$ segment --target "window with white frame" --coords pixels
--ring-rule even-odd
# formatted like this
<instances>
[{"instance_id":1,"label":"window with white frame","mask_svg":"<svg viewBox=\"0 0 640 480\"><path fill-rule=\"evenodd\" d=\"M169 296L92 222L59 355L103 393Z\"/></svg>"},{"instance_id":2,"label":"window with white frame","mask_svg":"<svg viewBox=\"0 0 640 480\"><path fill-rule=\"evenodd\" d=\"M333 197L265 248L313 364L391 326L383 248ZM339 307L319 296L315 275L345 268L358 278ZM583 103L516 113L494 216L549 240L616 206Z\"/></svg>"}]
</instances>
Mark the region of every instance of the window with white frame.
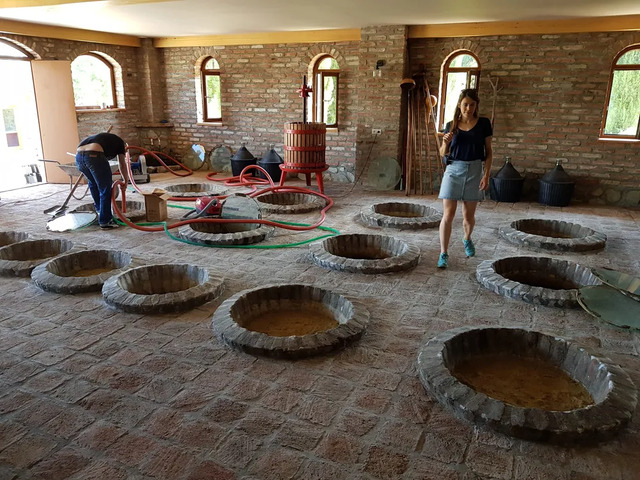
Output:
<instances>
[{"instance_id":1,"label":"window with white frame","mask_svg":"<svg viewBox=\"0 0 640 480\"><path fill-rule=\"evenodd\" d=\"M437 129L442 130L447 122L452 120L460 93L462 90L470 88L478 88L481 68L477 58L471 51L459 51L448 57L443 66L441 89L438 116L439 120Z\"/></svg>"},{"instance_id":2,"label":"window with white frame","mask_svg":"<svg viewBox=\"0 0 640 480\"><path fill-rule=\"evenodd\" d=\"M88 52L77 57L71 63L73 87L74 92L75 104L77 109L101 109L116 108L117 102L114 67L109 61L99 54L94 52Z\"/></svg>"},{"instance_id":3,"label":"window with white frame","mask_svg":"<svg viewBox=\"0 0 640 480\"><path fill-rule=\"evenodd\" d=\"M640 138L640 93L640 45L634 45L626 48L616 55L612 65L607 100L605 105L604 116L600 134L602 138L627 139L635 139Z\"/></svg>"},{"instance_id":4,"label":"window with white frame","mask_svg":"<svg viewBox=\"0 0 640 480\"><path fill-rule=\"evenodd\" d=\"M201 70L202 106L203 122L218 122L222 121L221 83L220 68L216 59L212 57L207 57L202 63Z\"/></svg>"},{"instance_id":5,"label":"window with white frame","mask_svg":"<svg viewBox=\"0 0 640 480\"><path fill-rule=\"evenodd\" d=\"M312 107L310 113L310 120L316 122L324 122L328 128L338 128L338 99L339 77L340 72L338 63L331 55L322 55L315 63L313 67L313 77L312 86L313 90L312 103Z\"/></svg>"}]
</instances>

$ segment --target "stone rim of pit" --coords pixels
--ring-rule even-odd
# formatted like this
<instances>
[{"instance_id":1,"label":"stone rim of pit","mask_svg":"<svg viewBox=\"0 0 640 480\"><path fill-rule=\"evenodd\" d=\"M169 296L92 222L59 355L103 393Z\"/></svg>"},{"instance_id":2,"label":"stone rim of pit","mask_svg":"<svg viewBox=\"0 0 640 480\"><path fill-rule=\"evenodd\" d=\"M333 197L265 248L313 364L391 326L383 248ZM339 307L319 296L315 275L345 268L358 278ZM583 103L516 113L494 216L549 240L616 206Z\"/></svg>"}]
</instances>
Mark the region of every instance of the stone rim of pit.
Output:
<instances>
[{"instance_id":1,"label":"stone rim of pit","mask_svg":"<svg viewBox=\"0 0 640 480\"><path fill-rule=\"evenodd\" d=\"M170 313L187 311L203 304L217 297L222 293L224 286L224 277L214 274L209 269L190 264L151 264L129 269L106 280L102 288L102 295L108 305L130 313ZM137 293L128 288L128 283L134 283L137 287L141 281L160 278L165 286L171 283L170 293ZM196 284L183 288L175 283L186 277Z\"/></svg>"},{"instance_id":2,"label":"stone rim of pit","mask_svg":"<svg viewBox=\"0 0 640 480\"><path fill-rule=\"evenodd\" d=\"M198 183L186 183L184 184L176 184L163 187L163 190L175 197L192 197L225 195L228 191L228 189L216 184Z\"/></svg>"},{"instance_id":3,"label":"stone rim of pit","mask_svg":"<svg viewBox=\"0 0 640 480\"><path fill-rule=\"evenodd\" d=\"M115 250L84 250L77 252L61 255L35 267L31 273L31 278L38 287L48 292L72 294L100 291L107 279L131 268L141 265L140 261L127 252ZM87 267L100 268L107 266L114 266L112 270L89 276L62 275L62 273L72 273L74 269L80 272L85 266L87 261L91 264Z\"/></svg>"},{"instance_id":4,"label":"stone rim of pit","mask_svg":"<svg viewBox=\"0 0 640 480\"><path fill-rule=\"evenodd\" d=\"M295 359L323 354L343 348L360 338L368 326L370 314L362 302L323 288L302 284L272 284L239 292L223 302L214 313L212 320L212 329L215 336L228 346L253 354L279 358ZM288 300L298 300L323 303L334 315L339 324L335 328L312 334L282 337L268 335L264 333L246 329L236 321L244 313L250 314L277 308Z\"/></svg>"},{"instance_id":5,"label":"stone rim of pit","mask_svg":"<svg viewBox=\"0 0 640 480\"><path fill-rule=\"evenodd\" d=\"M400 229L422 229L438 227L442 218L442 214L434 208L416 203L404 202L384 202L371 205L362 209L360 213L360 220L367 225ZM418 213L417 217L405 217L390 215L387 213L394 210L399 212Z\"/></svg>"},{"instance_id":6,"label":"stone rim of pit","mask_svg":"<svg viewBox=\"0 0 640 480\"><path fill-rule=\"evenodd\" d=\"M70 240L58 238L49 238L45 239L32 239L14 243L0 248L0 275L10 275L22 277L28 277L36 266L49 261L60 255L83 250L87 248L76 244ZM23 260L15 260L7 257L11 257L14 253L19 253L24 251L29 251L31 257L34 251L43 253L45 256Z\"/></svg>"},{"instance_id":7,"label":"stone rim of pit","mask_svg":"<svg viewBox=\"0 0 640 480\"><path fill-rule=\"evenodd\" d=\"M418 357L418 373L425 390L435 397L445 408L461 419L490 428L508 435L531 440L561 443L588 442L610 438L630 421L637 404L637 389L629 376L620 366L613 364L610 359L595 357L578 345L567 340L540 332L513 327L470 327L449 330L434 337L421 347ZM472 353L455 356L456 350L468 349L476 349L476 355L483 351L487 353L509 353L522 355L522 351L530 351L552 364L561 368L588 390L594 400L594 404L581 408L565 411L556 411L514 406L480 393L458 380L449 368L455 361L471 357Z\"/></svg>"},{"instance_id":8,"label":"stone rim of pit","mask_svg":"<svg viewBox=\"0 0 640 480\"><path fill-rule=\"evenodd\" d=\"M27 232L15 231L8 231L0 231L0 248L24 241L32 239L32 235Z\"/></svg>"},{"instance_id":9,"label":"stone rim of pit","mask_svg":"<svg viewBox=\"0 0 640 480\"><path fill-rule=\"evenodd\" d=\"M316 195L299 192L270 192L253 198L259 203L261 210L268 213L285 214L297 214L306 213L324 208L327 204L326 200Z\"/></svg>"},{"instance_id":10,"label":"stone rim of pit","mask_svg":"<svg viewBox=\"0 0 640 480\"><path fill-rule=\"evenodd\" d=\"M591 271L588 267L569 261L546 257L518 256L482 261L476 269L476 278L484 287L504 297L520 300L528 303L559 308L577 308L579 305L577 301L578 288L583 286L598 285L602 283ZM576 283L577 288L567 289L554 289L531 285L514 281L503 275L509 267L520 269L532 263L536 264L536 270L556 274L564 272L566 279Z\"/></svg>"},{"instance_id":11,"label":"stone rim of pit","mask_svg":"<svg viewBox=\"0 0 640 480\"><path fill-rule=\"evenodd\" d=\"M606 244L607 236L602 233L575 223L558 220L532 219L519 219L499 228L500 237L514 244L534 249L565 252L571 251L578 252L602 249ZM570 236L570 238L565 238L529 233L524 229L536 229Z\"/></svg>"},{"instance_id":12,"label":"stone rim of pit","mask_svg":"<svg viewBox=\"0 0 640 480\"><path fill-rule=\"evenodd\" d=\"M276 228L265 225L260 225L256 228L239 232L221 233L217 233L203 232L195 230L189 225L185 225L178 228L178 237L201 244L214 246L219 245L247 245L261 242L273 235Z\"/></svg>"},{"instance_id":13,"label":"stone rim of pit","mask_svg":"<svg viewBox=\"0 0 640 480\"><path fill-rule=\"evenodd\" d=\"M309 248L312 261L318 266L334 270L353 273L375 274L402 271L415 267L418 263L420 258L420 249L415 245L395 237L384 235L358 234L341 234L310 244ZM332 253L336 247L343 247L335 243L346 243L346 248L354 248L356 252L359 247L374 247L379 248L389 255L385 258L379 259L353 258Z\"/></svg>"}]
</instances>

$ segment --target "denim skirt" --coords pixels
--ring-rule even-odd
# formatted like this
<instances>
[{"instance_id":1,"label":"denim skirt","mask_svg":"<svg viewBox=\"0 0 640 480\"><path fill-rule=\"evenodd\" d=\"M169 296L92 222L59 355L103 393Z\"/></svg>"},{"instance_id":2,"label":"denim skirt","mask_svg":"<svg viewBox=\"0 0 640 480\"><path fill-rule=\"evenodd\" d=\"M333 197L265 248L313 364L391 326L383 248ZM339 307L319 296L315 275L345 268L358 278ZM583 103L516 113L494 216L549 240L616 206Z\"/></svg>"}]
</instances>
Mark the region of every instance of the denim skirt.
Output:
<instances>
[{"instance_id":1,"label":"denim skirt","mask_svg":"<svg viewBox=\"0 0 640 480\"><path fill-rule=\"evenodd\" d=\"M483 164L482 160L466 161L453 160L446 168L443 177L438 198L460 201L481 201L484 197L484 192L479 191L479 187L483 172Z\"/></svg>"}]
</instances>

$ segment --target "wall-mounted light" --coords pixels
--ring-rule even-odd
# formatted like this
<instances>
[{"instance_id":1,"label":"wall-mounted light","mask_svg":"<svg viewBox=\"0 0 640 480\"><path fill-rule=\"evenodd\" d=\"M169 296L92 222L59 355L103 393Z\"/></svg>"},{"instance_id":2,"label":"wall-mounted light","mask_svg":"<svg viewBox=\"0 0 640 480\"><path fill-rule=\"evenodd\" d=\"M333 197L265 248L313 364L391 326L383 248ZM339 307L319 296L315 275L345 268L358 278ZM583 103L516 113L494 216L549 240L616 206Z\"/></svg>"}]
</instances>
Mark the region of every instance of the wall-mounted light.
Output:
<instances>
[{"instance_id":1,"label":"wall-mounted light","mask_svg":"<svg viewBox=\"0 0 640 480\"><path fill-rule=\"evenodd\" d=\"M381 77L382 75L382 67L386 64L385 60L377 60L376 63L375 67L372 73L374 78L375 77Z\"/></svg>"}]
</instances>

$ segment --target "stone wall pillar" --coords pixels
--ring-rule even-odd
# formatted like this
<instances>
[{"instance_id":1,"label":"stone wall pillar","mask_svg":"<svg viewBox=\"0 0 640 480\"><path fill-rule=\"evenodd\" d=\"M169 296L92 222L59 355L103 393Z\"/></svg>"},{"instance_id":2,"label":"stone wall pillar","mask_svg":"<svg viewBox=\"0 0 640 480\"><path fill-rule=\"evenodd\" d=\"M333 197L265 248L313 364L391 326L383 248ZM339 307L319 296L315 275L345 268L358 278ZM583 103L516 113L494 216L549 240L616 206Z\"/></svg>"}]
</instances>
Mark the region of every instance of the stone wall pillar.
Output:
<instances>
[{"instance_id":1,"label":"stone wall pillar","mask_svg":"<svg viewBox=\"0 0 640 480\"><path fill-rule=\"evenodd\" d=\"M366 166L366 162L384 156L395 157L401 163L402 140L401 119L402 94L400 85L405 73L407 61L407 36L408 28L404 26L373 26L362 29L359 50L360 60L357 85L358 97L358 113L356 170L359 174ZM385 62L380 69L380 76L373 76L377 61ZM371 129L379 129L383 132L376 137ZM375 139L375 145L371 145Z\"/></svg>"},{"instance_id":2,"label":"stone wall pillar","mask_svg":"<svg viewBox=\"0 0 640 480\"><path fill-rule=\"evenodd\" d=\"M144 38L141 41L141 46L139 50L140 80L140 121L146 123L150 123L158 122L165 118L165 101L164 78L164 71L162 59L162 50L154 48L152 39Z\"/></svg>"}]
</instances>

